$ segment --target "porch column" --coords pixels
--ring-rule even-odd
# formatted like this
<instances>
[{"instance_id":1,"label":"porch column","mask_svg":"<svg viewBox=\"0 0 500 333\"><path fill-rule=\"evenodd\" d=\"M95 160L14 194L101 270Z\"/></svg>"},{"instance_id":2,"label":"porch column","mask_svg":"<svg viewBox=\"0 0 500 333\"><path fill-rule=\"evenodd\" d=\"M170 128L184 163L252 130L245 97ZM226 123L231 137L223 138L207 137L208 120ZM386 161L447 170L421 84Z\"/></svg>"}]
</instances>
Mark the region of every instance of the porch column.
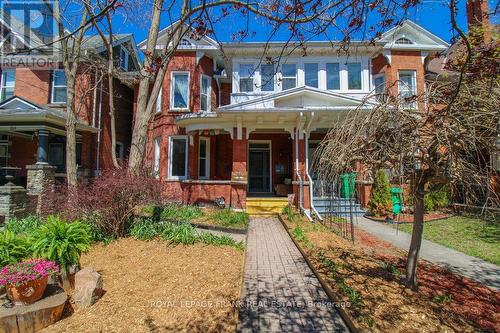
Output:
<instances>
[{"instance_id":1,"label":"porch column","mask_svg":"<svg viewBox=\"0 0 500 333\"><path fill-rule=\"evenodd\" d=\"M246 128L241 128L241 132L239 134L237 128L233 128L232 155L231 190L231 197L230 204L233 209L246 209L246 195L248 179L247 172L247 141Z\"/></svg>"},{"instance_id":2,"label":"porch column","mask_svg":"<svg viewBox=\"0 0 500 333\"><path fill-rule=\"evenodd\" d=\"M38 130L38 139L37 156L37 160L36 164L48 164L48 153L49 135L49 131L45 130Z\"/></svg>"},{"instance_id":3,"label":"porch column","mask_svg":"<svg viewBox=\"0 0 500 333\"><path fill-rule=\"evenodd\" d=\"M302 205L304 209L310 209L310 193L309 186L310 186L306 171L306 140L305 136L306 134L302 131L294 131L293 140L293 190L295 198L294 199L296 207L300 209L300 197L302 193ZM300 181L302 181L302 192L300 192Z\"/></svg>"}]
</instances>

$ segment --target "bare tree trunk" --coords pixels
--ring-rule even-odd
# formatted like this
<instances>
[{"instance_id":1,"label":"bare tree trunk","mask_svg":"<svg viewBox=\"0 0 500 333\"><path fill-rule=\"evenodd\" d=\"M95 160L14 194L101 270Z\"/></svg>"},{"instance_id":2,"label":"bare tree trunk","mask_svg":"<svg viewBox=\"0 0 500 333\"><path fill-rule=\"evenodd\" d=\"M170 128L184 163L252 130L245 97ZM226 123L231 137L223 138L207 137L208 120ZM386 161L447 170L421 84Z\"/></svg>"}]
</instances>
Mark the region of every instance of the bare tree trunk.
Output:
<instances>
[{"instance_id":1,"label":"bare tree trunk","mask_svg":"<svg viewBox=\"0 0 500 333\"><path fill-rule=\"evenodd\" d=\"M139 84L138 95L135 118L133 127L131 145L129 156L129 161L128 166L131 172L138 172L142 167L146 146L148 123L151 115L147 112L148 99L150 83L149 80L149 75L145 74L141 78ZM148 68L151 64L151 60L149 55L153 56L154 54L159 31L159 27L161 15L161 10L163 6L163 0L155 0L153 7L153 14L150 28L148 34L148 38L146 52L147 55L144 60L144 68Z\"/></svg>"},{"instance_id":2,"label":"bare tree trunk","mask_svg":"<svg viewBox=\"0 0 500 333\"><path fill-rule=\"evenodd\" d=\"M75 77L72 72L70 75L67 75L67 104L66 135L66 165L67 185L71 187L77 185L77 175L76 152L76 123L77 121L75 111ZM67 73L70 71L66 71Z\"/></svg>"},{"instance_id":3,"label":"bare tree trunk","mask_svg":"<svg viewBox=\"0 0 500 333\"><path fill-rule=\"evenodd\" d=\"M119 164L117 159L115 150L116 146L116 122L115 118L114 93L114 80L112 72L113 70L113 61L110 59L108 67L108 81L109 103L110 126L111 136L111 144L112 150L111 148L112 161L115 168L121 168L120 164Z\"/></svg>"},{"instance_id":4,"label":"bare tree trunk","mask_svg":"<svg viewBox=\"0 0 500 333\"><path fill-rule=\"evenodd\" d=\"M414 195L414 220L411 241L407 259L406 274L406 286L415 291L418 290L417 273L417 269L420 249L421 247L423 233L424 215L424 202L425 180L420 174L415 177L414 184L415 188Z\"/></svg>"}]
</instances>

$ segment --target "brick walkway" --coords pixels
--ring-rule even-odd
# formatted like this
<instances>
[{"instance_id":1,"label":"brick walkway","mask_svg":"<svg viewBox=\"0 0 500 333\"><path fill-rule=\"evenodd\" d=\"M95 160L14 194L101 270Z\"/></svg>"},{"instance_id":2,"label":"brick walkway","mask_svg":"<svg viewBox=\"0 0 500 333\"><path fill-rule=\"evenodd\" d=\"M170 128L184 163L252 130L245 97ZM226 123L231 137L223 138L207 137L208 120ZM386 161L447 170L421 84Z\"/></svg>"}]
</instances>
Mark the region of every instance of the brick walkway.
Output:
<instances>
[{"instance_id":1,"label":"brick walkway","mask_svg":"<svg viewBox=\"0 0 500 333\"><path fill-rule=\"evenodd\" d=\"M281 224L277 217L252 217L250 221L247 239L247 248L242 299L243 305L240 311L240 324L238 328L238 332L349 332L347 327L337 311L330 302L322 287Z\"/></svg>"}]
</instances>

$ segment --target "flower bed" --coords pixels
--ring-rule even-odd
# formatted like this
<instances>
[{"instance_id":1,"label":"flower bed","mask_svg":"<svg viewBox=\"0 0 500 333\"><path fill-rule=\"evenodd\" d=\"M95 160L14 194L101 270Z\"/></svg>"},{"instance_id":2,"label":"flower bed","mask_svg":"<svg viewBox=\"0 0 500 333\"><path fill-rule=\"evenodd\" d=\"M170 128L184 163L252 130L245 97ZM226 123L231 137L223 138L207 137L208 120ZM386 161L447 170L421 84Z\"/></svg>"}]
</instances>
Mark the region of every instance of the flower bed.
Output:
<instances>
[{"instance_id":1,"label":"flower bed","mask_svg":"<svg viewBox=\"0 0 500 333\"><path fill-rule=\"evenodd\" d=\"M500 327L496 315L500 309L500 293L487 288L480 284L454 274L422 260L418 269L419 275L420 290L417 294L405 288L403 279L405 258L405 254L382 241L356 230L357 243L353 244L321 225L309 223L301 219L296 219L296 223L285 220L287 226L321 276L325 280L338 297L337 301L346 301L352 304L346 310L361 331L372 332L414 332L435 331L474 332L478 330L499 331Z\"/></svg>"}]
</instances>

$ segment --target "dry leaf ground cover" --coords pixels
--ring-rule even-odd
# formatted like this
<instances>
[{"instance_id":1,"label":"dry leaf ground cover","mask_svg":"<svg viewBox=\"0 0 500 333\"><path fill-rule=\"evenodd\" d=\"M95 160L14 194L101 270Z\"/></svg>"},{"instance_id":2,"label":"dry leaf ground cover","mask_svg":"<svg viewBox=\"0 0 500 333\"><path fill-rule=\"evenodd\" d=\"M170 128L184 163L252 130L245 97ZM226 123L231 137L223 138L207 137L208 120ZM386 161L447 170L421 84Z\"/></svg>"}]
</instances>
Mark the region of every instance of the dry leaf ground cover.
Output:
<instances>
[{"instance_id":1,"label":"dry leaf ground cover","mask_svg":"<svg viewBox=\"0 0 500 333\"><path fill-rule=\"evenodd\" d=\"M113 242L107 246L95 245L90 252L82 256L81 261L82 266L95 268L103 275L105 294L93 307L78 310L70 316L47 328L44 332L228 332L234 331L237 319L234 303L239 300L243 270L244 252L231 247L220 246L192 245L167 246L166 242L158 240L148 242L125 238Z\"/></svg>"},{"instance_id":2,"label":"dry leaf ground cover","mask_svg":"<svg viewBox=\"0 0 500 333\"><path fill-rule=\"evenodd\" d=\"M321 225L315 225L296 218L296 222L285 221L290 230L322 276L329 284L341 300L351 302L351 306L346 309L362 332L471 332L482 331L489 332L500 331L499 317L500 309L500 294L470 280L458 276L429 263L422 261L419 267L420 290L417 294L404 288L403 281L405 257L403 252L361 230L356 230L357 243L353 244Z\"/></svg>"}]
</instances>

